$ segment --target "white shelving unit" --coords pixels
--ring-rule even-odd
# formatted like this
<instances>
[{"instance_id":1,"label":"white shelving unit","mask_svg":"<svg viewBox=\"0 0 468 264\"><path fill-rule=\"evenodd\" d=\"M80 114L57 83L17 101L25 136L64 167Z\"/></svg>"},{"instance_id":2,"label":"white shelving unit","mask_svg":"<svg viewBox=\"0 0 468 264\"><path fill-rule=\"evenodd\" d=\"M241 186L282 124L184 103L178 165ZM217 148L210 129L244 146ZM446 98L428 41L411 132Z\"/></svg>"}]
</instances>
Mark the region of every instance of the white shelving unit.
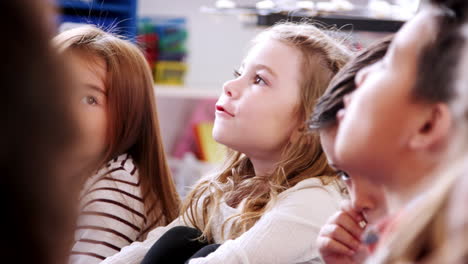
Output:
<instances>
[{"instance_id":1,"label":"white shelving unit","mask_svg":"<svg viewBox=\"0 0 468 264\"><path fill-rule=\"evenodd\" d=\"M221 88L218 90L212 87L203 88L199 88L192 86L173 86L155 85L154 89L156 97L158 113L166 151L171 152L178 137L183 130L198 102L207 100L216 101L221 92ZM213 112L215 111L213 102Z\"/></svg>"},{"instance_id":2,"label":"white shelving unit","mask_svg":"<svg viewBox=\"0 0 468 264\"><path fill-rule=\"evenodd\" d=\"M218 98L222 91L221 88L211 88L213 87L205 88L194 87L180 86L171 86L155 85L155 91L156 97L172 98L189 99L214 99Z\"/></svg>"},{"instance_id":3,"label":"white shelving unit","mask_svg":"<svg viewBox=\"0 0 468 264\"><path fill-rule=\"evenodd\" d=\"M198 103L205 100L212 101L213 107L212 111L215 111L214 103L222 92L221 86L216 88L214 87L174 86L168 86L155 84L154 88L161 130L165 149L169 157L169 163L172 170L179 194L184 197L187 193L187 187L192 185L201 177L209 173L218 164L212 164L199 161L192 155L188 155L181 159L177 159L171 156L173 149L177 141L190 121L191 116Z\"/></svg>"}]
</instances>

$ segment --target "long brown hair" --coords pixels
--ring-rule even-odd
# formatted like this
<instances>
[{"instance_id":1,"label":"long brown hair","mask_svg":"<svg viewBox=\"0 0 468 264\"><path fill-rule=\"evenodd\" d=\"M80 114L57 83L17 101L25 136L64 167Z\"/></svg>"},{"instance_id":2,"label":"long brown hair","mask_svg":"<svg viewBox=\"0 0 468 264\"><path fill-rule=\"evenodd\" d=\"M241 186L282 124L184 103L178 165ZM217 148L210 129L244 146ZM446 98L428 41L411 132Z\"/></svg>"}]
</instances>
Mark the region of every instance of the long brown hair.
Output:
<instances>
[{"instance_id":1,"label":"long brown hair","mask_svg":"<svg viewBox=\"0 0 468 264\"><path fill-rule=\"evenodd\" d=\"M105 155L100 161L100 166L123 153L129 153L137 165L141 189L144 199L145 208L147 212L149 227L157 223L166 224L170 222L178 216L180 202L166 158L160 131L154 92L152 74L143 54L135 45L125 40L92 26L83 26L60 33L54 40L60 51L80 51L98 58L104 59L107 69L105 81L107 92L107 113L109 122L107 136L108 148Z\"/></svg>"},{"instance_id":2,"label":"long brown hair","mask_svg":"<svg viewBox=\"0 0 468 264\"><path fill-rule=\"evenodd\" d=\"M226 220L221 230L224 230L225 226L229 220L234 220L231 231L226 237L233 239L250 229L263 214L267 210L272 206L280 193L305 179L316 177L320 179L324 185L335 180L334 172L328 165L317 135L313 133L308 134L305 130L305 121L310 114L317 99L324 91L332 77L342 68L349 58L349 52L338 42L311 24L304 24L282 23L274 26L260 33L254 40L254 44L263 41L277 40L299 50L302 54L302 65L300 71L303 77L300 83L301 95L297 107L297 116L302 132L296 140L287 143L282 152L281 160L270 175L262 176L256 176L250 159L242 153L231 150L219 175L211 176L200 181L188 196L182 209L184 219L204 232L202 238L211 242L212 238L211 223L214 218L213 213L224 198L225 202L234 207L243 204L241 213Z\"/></svg>"}]
</instances>

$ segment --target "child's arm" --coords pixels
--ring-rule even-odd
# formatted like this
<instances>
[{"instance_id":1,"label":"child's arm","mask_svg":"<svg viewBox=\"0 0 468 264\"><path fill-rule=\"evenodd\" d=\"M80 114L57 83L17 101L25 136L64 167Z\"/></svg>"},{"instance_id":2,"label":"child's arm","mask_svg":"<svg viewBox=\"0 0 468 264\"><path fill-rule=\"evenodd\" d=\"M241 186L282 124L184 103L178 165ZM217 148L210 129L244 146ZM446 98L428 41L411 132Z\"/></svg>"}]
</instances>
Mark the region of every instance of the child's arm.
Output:
<instances>
[{"instance_id":1,"label":"child's arm","mask_svg":"<svg viewBox=\"0 0 468 264\"><path fill-rule=\"evenodd\" d=\"M194 227L188 222L184 221L183 217L181 215L168 225L163 227L158 227L149 232L146 238L143 242L135 242L125 247L118 253L112 256L105 259L101 264L140 264L147 253L157 240L170 229L177 226L185 226ZM202 197L199 204L202 204L203 199ZM184 215L190 215L190 212L188 212Z\"/></svg>"},{"instance_id":2,"label":"child's arm","mask_svg":"<svg viewBox=\"0 0 468 264\"><path fill-rule=\"evenodd\" d=\"M245 263L297 263L317 261L319 263L319 257L315 241L321 227L329 216L339 209L339 202L336 195L332 195L329 191L320 186L295 190L280 198L272 209L263 215L254 226L235 240L228 240L223 244L214 252L203 258L192 259L189 264L212 263L234 264Z\"/></svg>"},{"instance_id":3,"label":"child's arm","mask_svg":"<svg viewBox=\"0 0 468 264\"><path fill-rule=\"evenodd\" d=\"M180 216L168 225L164 227L158 227L149 233L146 239L142 242L135 242L125 247L118 253L112 256L105 259L101 264L140 264L146 254L156 241L166 232L172 228L176 226L186 225L183 221Z\"/></svg>"},{"instance_id":4,"label":"child's arm","mask_svg":"<svg viewBox=\"0 0 468 264\"><path fill-rule=\"evenodd\" d=\"M342 204L342 209L329 218L326 225L323 226L317 239L317 243L321 256L325 263L332 264L348 264L361 263L362 259L361 258L365 250L361 244L360 239L364 230L360 225L364 220L361 214L358 213L353 210L348 202Z\"/></svg>"}]
</instances>

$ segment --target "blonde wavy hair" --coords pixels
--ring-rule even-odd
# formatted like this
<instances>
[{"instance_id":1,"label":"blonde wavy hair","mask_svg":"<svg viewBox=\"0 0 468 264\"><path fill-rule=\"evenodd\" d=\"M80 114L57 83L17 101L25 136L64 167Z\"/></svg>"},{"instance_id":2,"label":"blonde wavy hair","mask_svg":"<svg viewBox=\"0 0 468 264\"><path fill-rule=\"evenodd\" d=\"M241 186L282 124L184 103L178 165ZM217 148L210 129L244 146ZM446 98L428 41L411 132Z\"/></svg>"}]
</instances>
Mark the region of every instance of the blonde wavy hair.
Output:
<instances>
[{"instance_id":1,"label":"blonde wavy hair","mask_svg":"<svg viewBox=\"0 0 468 264\"><path fill-rule=\"evenodd\" d=\"M333 76L344 66L350 57L350 53L342 43L310 24L281 23L263 31L252 41L254 45L263 41L276 40L299 50L302 54L302 65L300 70L302 78L300 82L300 101L297 106L297 115L301 123L299 130L301 135L292 142L287 143L282 152L281 160L270 175L262 176L256 176L250 159L242 153L230 150L220 174L202 179L189 194L182 208L184 221L203 231L202 240L213 241L211 226L214 217L214 213L223 199L228 205L235 207L241 205L241 212L227 219L221 227L223 239L234 239L250 229L273 204L280 193L292 187L302 180L315 177L320 179L324 185L336 182L335 173L328 165L316 133L306 133L305 123L313 108L316 101L324 92ZM227 223L233 219L230 233L226 235L224 231Z\"/></svg>"}]
</instances>

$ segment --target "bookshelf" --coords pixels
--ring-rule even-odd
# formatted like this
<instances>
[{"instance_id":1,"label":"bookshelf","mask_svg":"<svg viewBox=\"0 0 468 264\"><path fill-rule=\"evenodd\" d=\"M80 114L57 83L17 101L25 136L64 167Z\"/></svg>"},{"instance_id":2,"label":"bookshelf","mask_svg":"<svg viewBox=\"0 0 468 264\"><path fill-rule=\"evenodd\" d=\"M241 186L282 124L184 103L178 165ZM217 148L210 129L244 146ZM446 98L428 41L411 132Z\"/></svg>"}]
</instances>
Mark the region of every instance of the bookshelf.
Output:
<instances>
[{"instance_id":1,"label":"bookshelf","mask_svg":"<svg viewBox=\"0 0 468 264\"><path fill-rule=\"evenodd\" d=\"M137 0L57 0L57 6L60 12L59 21L60 25L67 22L73 23L94 24L105 30L112 30L112 32L126 37L131 40L134 40L137 32Z\"/></svg>"},{"instance_id":2,"label":"bookshelf","mask_svg":"<svg viewBox=\"0 0 468 264\"><path fill-rule=\"evenodd\" d=\"M162 133L166 150L172 152L181 134L190 118L198 105L202 102L209 102L208 105L212 105L206 110L213 113L213 119L214 117L214 104L221 92L221 88L209 87L202 88L194 86L167 86L156 84L154 88Z\"/></svg>"},{"instance_id":3,"label":"bookshelf","mask_svg":"<svg viewBox=\"0 0 468 264\"><path fill-rule=\"evenodd\" d=\"M179 193L183 198L187 193L188 187L194 184L197 180L206 175L219 166L219 163L212 163L198 160L195 155L187 152L182 157L176 154L180 142L187 142L186 134L187 130L194 131L191 125L195 113L199 112L201 106L206 115L214 115L210 118L206 118L205 121L214 120L215 103L222 91L221 86L217 87L212 86L206 87L197 87L192 85L184 86L172 86L157 84L154 87L161 132L165 149L177 188Z\"/></svg>"}]
</instances>

